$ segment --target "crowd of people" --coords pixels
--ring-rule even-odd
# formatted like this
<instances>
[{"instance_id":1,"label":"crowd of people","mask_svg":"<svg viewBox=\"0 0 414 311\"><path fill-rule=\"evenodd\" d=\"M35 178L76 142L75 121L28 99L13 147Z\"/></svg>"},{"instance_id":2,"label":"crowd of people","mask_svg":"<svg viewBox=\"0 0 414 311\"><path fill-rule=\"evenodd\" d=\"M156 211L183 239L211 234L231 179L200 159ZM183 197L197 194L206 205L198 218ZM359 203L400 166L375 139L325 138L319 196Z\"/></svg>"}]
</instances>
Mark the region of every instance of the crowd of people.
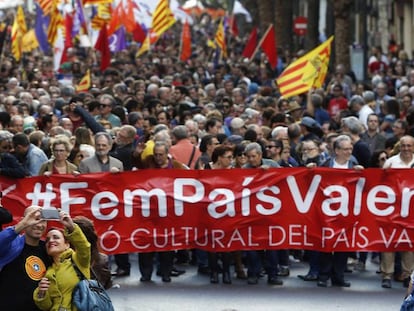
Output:
<instances>
[{"instance_id":1,"label":"crowd of people","mask_svg":"<svg viewBox=\"0 0 414 311\"><path fill-rule=\"evenodd\" d=\"M279 72L271 70L262 55L249 63L240 56L240 41L231 42L228 60L215 63L204 49L207 32L199 28L191 59L186 62L177 61L177 33L168 32L149 54L135 59L137 46L131 43L128 49L115 55L109 68L100 73L98 65L91 62L90 51L75 47L68 51L68 61L58 75L52 71L52 58L34 52L24 56L24 62L19 65L5 53L0 67L0 175L13 178L42 175L110 172L114 174L124 171L148 169L231 169L240 168L329 167L343 169L384 168L412 168L414 164L414 69L404 52L383 54L379 48L373 49L369 64L370 81L361 83L339 63L328 75L324 87L292 98L282 98L274 79ZM75 273L65 274L72 258L88 277L91 265L107 271L107 257L99 252L96 233L87 238L68 214L61 212L61 220L66 230L50 230L43 243L46 225L39 217L41 208L31 206L16 226L7 228L0 233L0 297L16 297L14 290L31 294L23 299L5 299L11 305L3 310L57 310L61 307L71 309L70 292L78 279ZM197 264L199 273L208 275L212 284L218 283L220 273L224 284L231 284L233 277L247 280L247 284L256 285L261 275L267 275L268 285L283 285L282 277L289 276L289 250L273 250L213 253L196 249L139 254L139 266L142 282L151 282L154 267L163 282L172 282L171 277L184 273L179 265L185 263ZM367 259L380 262L379 271L382 275L381 287L391 288L393 278L408 287L414 263L412 252L390 253L356 253L307 251L293 253L297 258L305 258L309 263L309 273L298 276L305 281L315 281L319 287L336 286L347 287L351 286L344 276L352 260L354 270L364 270ZM116 270L111 273L116 277L129 277L131 268L128 254L116 254L115 258ZM92 86L88 91L77 93L75 87L89 67L92 72ZM279 60L284 67L295 58L286 51ZM30 270L24 266L28 257L35 259L37 270ZM107 273L101 278L108 288L111 284L111 278ZM79 222L92 231L91 224L82 218ZM10 215L4 215L5 223L10 221Z\"/></svg>"}]
</instances>

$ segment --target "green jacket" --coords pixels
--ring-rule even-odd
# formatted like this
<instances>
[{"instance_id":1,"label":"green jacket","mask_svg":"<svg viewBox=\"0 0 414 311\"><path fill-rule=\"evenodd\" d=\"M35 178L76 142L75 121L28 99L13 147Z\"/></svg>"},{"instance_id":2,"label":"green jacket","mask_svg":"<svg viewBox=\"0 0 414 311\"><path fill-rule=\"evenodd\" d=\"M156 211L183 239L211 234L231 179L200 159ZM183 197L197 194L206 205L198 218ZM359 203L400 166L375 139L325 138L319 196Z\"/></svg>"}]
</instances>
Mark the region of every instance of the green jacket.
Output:
<instances>
[{"instance_id":1,"label":"green jacket","mask_svg":"<svg viewBox=\"0 0 414 311\"><path fill-rule=\"evenodd\" d=\"M38 288L35 289L33 296L35 302L39 309L44 310L57 311L60 307L64 310L73 311L77 310L76 306L72 303L72 293L76 285L80 280L75 270L72 265L72 259L87 278L90 278L90 245L79 226L74 223L74 230L70 235L66 230L64 234L74 249L70 248L61 254L59 264L53 263L47 270L45 276L50 282L50 287L43 298L38 298Z\"/></svg>"}]
</instances>

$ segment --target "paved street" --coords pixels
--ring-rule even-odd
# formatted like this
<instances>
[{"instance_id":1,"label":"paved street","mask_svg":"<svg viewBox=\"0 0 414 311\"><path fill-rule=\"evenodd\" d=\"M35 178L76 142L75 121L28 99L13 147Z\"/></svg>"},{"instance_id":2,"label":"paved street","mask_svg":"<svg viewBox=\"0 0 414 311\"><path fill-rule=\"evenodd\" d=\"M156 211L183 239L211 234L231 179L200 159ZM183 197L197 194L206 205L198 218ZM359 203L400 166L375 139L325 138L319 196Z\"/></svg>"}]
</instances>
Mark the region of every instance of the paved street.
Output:
<instances>
[{"instance_id":1,"label":"paved street","mask_svg":"<svg viewBox=\"0 0 414 311\"><path fill-rule=\"evenodd\" d=\"M115 283L119 284L121 288L113 288L109 292L113 300L116 311L225 311L244 311L293 310L297 311L316 310L320 311L343 310L362 311L398 310L405 292L402 283L393 282L393 288L388 290L380 287L380 275L375 273L379 265L369 263L365 272L355 272L347 274L347 278L353 285L349 288L340 288L334 287L318 288L315 282L304 282L297 277L298 274L305 274L307 270L307 264L294 262L291 265L291 276L284 278L284 286L268 286L265 278L259 280L259 285L247 285L246 281L233 279L233 285L210 284L207 276L198 275L196 267L188 266L179 266L186 270L185 274L172 279L172 283L162 283L161 278L153 275L153 283L140 283L137 259L136 255L131 255L131 261L133 268L131 276L124 278L116 278Z\"/></svg>"}]
</instances>

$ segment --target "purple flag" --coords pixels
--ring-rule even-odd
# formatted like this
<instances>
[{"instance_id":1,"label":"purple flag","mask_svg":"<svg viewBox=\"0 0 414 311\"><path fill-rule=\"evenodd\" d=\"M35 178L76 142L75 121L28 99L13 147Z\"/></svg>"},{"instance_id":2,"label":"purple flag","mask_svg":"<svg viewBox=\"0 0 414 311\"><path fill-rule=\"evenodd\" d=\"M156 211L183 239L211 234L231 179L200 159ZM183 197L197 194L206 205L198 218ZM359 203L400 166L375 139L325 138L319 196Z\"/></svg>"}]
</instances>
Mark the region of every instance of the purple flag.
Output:
<instances>
[{"instance_id":1,"label":"purple flag","mask_svg":"<svg viewBox=\"0 0 414 311\"><path fill-rule=\"evenodd\" d=\"M124 26L121 26L113 35L109 37L109 44L111 52L118 52L123 50L126 49L126 37L125 33L126 33Z\"/></svg>"},{"instance_id":2,"label":"purple flag","mask_svg":"<svg viewBox=\"0 0 414 311\"><path fill-rule=\"evenodd\" d=\"M44 52L48 52L50 48L47 38L46 34L45 29L49 23L48 18L44 15L42 10L38 4L36 4L36 12L35 29L35 33L40 49Z\"/></svg>"},{"instance_id":3,"label":"purple flag","mask_svg":"<svg viewBox=\"0 0 414 311\"><path fill-rule=\"evenodd\" d=\"M76 11L74 19L74 23L72 31L72 36L74 37L79 34L81 29L83 29L83 34L87 34L87 26L82 4L82 0L76 0L76 6L75 4Z\"/></svg>"}]
</instances>

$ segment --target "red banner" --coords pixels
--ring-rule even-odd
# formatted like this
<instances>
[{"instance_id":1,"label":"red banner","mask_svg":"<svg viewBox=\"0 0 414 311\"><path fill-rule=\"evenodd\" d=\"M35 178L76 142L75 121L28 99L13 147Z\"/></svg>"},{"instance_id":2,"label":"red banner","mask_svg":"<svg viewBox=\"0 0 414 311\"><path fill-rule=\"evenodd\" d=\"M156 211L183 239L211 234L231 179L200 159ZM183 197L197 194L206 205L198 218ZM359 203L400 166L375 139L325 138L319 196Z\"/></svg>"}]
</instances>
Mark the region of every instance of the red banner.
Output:
<instances>
[{"instance_id":1,"label":"red banner","mask_svg":"<svg viewBox=\"0 0 414 311\"><path fill-rule=\"evenodd\" d=\"M362 171L321 168L315 169L298 168L292 169L249 170L245 169L221 170L141 170L116 174L103 173L76 176L58 175L51 177L35 177L17 180L0 179L4 196L3 205L12 211L16 221L20 219L26 206L33 205L62 208L73 216L83 215L93 219L101 240L102 249L108 253L139 252L163 250L196 248L219 251L258 249L312 249L325 251L336 250L346 251L357 250L383 251L414 250L412 239L414 232L413 208L414 182L411 178L412 169L391 170L367 169Z\"/></svg>"}]
</instances>

